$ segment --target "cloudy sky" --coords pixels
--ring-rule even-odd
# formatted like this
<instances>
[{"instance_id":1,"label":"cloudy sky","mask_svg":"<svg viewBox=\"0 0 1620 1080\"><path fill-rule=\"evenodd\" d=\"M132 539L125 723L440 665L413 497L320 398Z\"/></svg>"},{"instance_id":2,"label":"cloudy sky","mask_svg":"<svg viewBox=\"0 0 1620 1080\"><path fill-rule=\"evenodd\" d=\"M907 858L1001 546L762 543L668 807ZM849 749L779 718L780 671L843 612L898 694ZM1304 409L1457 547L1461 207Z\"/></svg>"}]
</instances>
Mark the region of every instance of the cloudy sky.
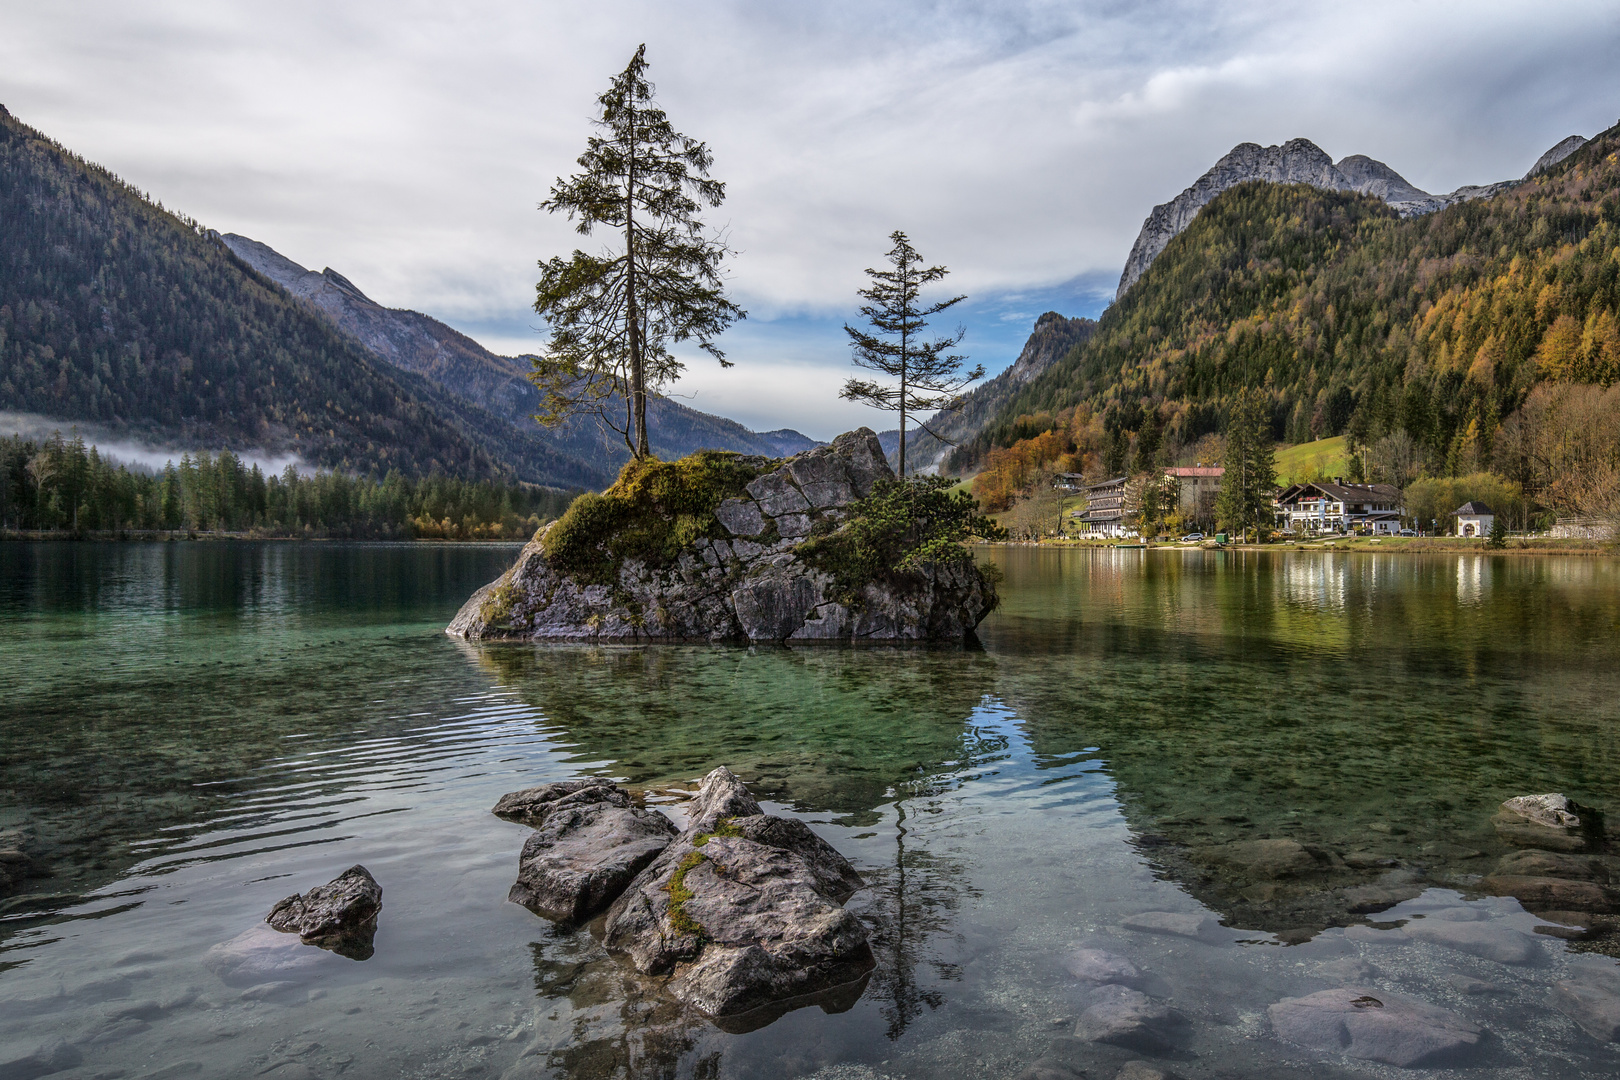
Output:
<instances>
[{"instance_id":1,"label":"cloudy sky","mask_svg":"<svg viewBox=\"0 0 1620 1080\"><path fill-rule=\"evenodd\" d=\"M708 221L730 229L732 289L751 317L722 340L737 366L726 372L699 356L675 392L759 429L790 425L823 438L872 416L835 398L849 365L841 322L855 317L855 292L900 227L928 258L950 266L971 356L994 371L1010 363L1038 313L1100 314L1142 219L1236 144L1309 137L1335 157L1368 153L1431 192L1521 175L1543 150L1572 132L1591 136L1620 117L1620 6L1613 3L1379 2L901 2L826 0L510 2L135 0L0 0L0 101L18 117L210 227L255 237L310 268L334 267L383 303L433 314L503 353L535 351L542 339L530 309L536 260L577 246L570 227L535 208L583 148L596 95L645 41L660 99L678 129L709 142L729 199Z\"/></svg>"}]
</instances>

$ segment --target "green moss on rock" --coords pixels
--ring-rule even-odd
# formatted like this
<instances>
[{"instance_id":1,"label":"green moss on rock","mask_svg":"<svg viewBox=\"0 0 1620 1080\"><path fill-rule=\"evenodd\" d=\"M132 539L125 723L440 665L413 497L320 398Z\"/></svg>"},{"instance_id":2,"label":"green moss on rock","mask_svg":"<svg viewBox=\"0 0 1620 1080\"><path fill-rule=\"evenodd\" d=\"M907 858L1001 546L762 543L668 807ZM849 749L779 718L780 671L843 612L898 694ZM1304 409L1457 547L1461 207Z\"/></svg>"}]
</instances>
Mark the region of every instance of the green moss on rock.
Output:
<instances>
[{"instance_id":1,"label":"green moss on rock","mask_svg":"<svg viewBox=\"0 0 1620 1080\"><path fill-rule=\"evenodd\" d=\"M627 463L615 484L599 495L587 494L578 497L541 541L550 565L584 584L615 584L625 561L636 559L653 570L671 567L681 551L704 537L723 538L726 534L713 512L724 499L743 496L746 485L778 462L726 452L702 451L671 463L649 459Z\"/></svg>"}]
</instances>

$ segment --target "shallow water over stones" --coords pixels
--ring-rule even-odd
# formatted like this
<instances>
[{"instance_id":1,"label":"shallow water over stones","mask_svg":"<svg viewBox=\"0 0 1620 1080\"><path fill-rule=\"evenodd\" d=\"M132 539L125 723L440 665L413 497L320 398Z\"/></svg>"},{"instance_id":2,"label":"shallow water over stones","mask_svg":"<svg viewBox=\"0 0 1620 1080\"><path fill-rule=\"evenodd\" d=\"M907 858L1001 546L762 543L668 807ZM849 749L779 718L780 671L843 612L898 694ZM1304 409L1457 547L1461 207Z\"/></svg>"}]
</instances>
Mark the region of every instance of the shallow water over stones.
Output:
<instances>
[{"instance_id":1,"label":"shallow water over stones","mask_svg":"<svg viewBox=\"0 0 1620 1080\"><path fill-rule=\"evenodd\" d=\"M1620 1072L1620 977L1601 907L1620 872L1606 825L1570 851L1520 847L1492 824L1505 798L1561 791L1582 807L1620 813L1620 568L1613 561L993 549L1007 576L1005 607L983 624L981 650L469 647L441 634L448 613L511 559L511 547L193 544L0 546L0 825L26 870L0 906L0 1060L20 1075L488 1076L493 1077L1377 1076L1599 1077ZM559 928L507 899L529 828L488 813L501 794L553 781L609 776L680 823L694 782L719 763L733 767L771 814L797 817L848 857L868 884L846 906L864 924L878 965L863 984L727 1030L692 1012L604 948L592 928ZM337 956L262 924L271 906L362 862L386 894L369 959ZM1357 1016L1388 1009L1331 1045L1286 1039L1273 1007L1326 993Z\"/></svg>"}]
</instances>

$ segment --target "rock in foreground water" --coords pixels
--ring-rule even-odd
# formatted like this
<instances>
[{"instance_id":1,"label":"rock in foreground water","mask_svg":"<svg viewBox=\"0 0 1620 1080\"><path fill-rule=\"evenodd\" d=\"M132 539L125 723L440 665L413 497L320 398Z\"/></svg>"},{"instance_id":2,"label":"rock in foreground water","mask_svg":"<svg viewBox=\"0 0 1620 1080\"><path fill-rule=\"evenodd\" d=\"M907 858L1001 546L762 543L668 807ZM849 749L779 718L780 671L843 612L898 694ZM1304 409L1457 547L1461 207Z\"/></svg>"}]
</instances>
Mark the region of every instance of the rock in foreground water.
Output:
<instances>
[{"instance_id":1,"label":"rock in foreground water","mask_svg":"<svg viewBox=\"0 0 1620 1080\"><path fill-rule=\"evenodd\" d=\"M668 847L678 831L665 815L618 803L614 795L628 802L628 797L620 790L593 787L559 798L527 840L520 856L518 877L508 898L552 920L578 922L588 919L606 909L622 893L632 880ZM581 794L606 796L590 801L576 801Z\"/></svg>"},{"instance_id":2,"label":"rock in foreground water","mask_svg":"<svg viewBox=\"0 0 1620 1080\"><path fill-rule=\"evenodd\" d=\"M1499 812L1492 819L1492 825L1503 840L1516 846L1561 851L1580 851L1589 845L1583 831L1586 825L1573 803L1564 795L1557 793L1519 796L1504 801Z\"/></svg>"},{"instance_id":3,"label":"rock in foreground water","mask_svg":"<svg viewBox=\"0 0 1620 1080\"><path fill-rule=\"evenodd\" d=\"M355 865L325 885L316 887L303 894L288 897L274 906L265 921L275 930L298 934L302 940L356 959L367 959L371 954L371 944L382 903L382 888L363 866Z\"/></svg>"},{"instance_id":4,"label":"rock in foreground water","mask_svg":"<svg viewBox=\"0 0 1620 1080\"><path fill-rule=\"evenodd\" d=\"M846 860L808 830L758 813L758 804L731 771L720 767L706 777L692 805L690 826L639 876L609 910L603 937L609 949L625 952L643 974L672 974L670 992L712 1016L734 1016L861 979L875 964L863 925L840 905L861 879ZM735 817L726 810L754 812Z\"/></svg>"},{"instance_id":5,"label":"rock in foreground water","mask_svg":"<svg viewBox=\"0 0 1620 1080\"><path fill-rule=\"evenodd\" d=\"M1351 1057L1409 1068L1445 1067L1463 1062L1481 1040L1483 1031L1452 1012L1424 1002L1379 990L1354 987L1326 990L1303 997L1284 999L1270 1007L1269 1014L1275 1033L1285 1041L1320 1050L1341 1052Z\"/></svg>"},{"instance_id":6,"label":"rock in foreground water","mask_svg":"<svg viewBox=\"0 0 1620 1080\"><path fill-rule=\"evenodd\" d=\"M620 807L630 807L630 796L604 776L551 783L506 794L499 798L491 813L509 820L538 827L553 810L599 803Z\"/></svg>"},{"instance_id":7,"label":"rock in foreground water","mask_svg":"<svg viewBox=\"0 0 1620 1080\"><path fill-rule=\"evenodd\" d=\"M1160 1054L1174 1049L1188 1023L1185 1016L1145 994L1121 985L1107 984L1094 991L1090 1004L1081 1014L1076 1024L1075 1036L1088 1041L1106 1043L1147 1053Z\"/></svg>"}]
</instances>

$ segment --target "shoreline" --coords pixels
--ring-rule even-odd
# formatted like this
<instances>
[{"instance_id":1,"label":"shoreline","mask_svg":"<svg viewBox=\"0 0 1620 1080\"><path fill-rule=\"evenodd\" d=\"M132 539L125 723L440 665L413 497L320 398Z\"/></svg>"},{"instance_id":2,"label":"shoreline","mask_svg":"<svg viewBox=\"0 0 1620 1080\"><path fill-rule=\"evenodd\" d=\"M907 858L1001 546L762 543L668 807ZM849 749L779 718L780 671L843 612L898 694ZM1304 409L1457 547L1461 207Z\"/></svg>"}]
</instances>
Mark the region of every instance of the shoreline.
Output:
<instances>
[{"instance_id":1,"label":"shoreline","mask_svg":"<svg viewBox=\"0 0 1620 1080\"><path fill-rule=\"evenodd\" d=\"M374 543L427 544L524 545L529 538L461 538L388 536L292 535L251 531L246 532L178 530L85 530L77 532L66 530L22 530L0 529L0 541L33 542L92 542L97 543L148 542L163 543L227 541L244 542L331 543L353 542Z\"/></svg>"},{"instance_id":2,"label":"shoreline","mask_svg":"<svg viewBox=\"0 0 1620 1080\"><path fill-rule=\"evenodd\" d=\"M1250 543L1219 545L1209 542L1183 544L1177 542L1130 544L1121 550L1282 552L1299 551L1348 553L1455 554L1523 556L1550 555L1585 557L1620 557L1620 545L1591 541L1511 538L1503 548L1489 548L1484 539L1441 537L1412 538L1362 538L1319 541L1283 541L1265 544ZM1039 540L982 542L977 546L1006 546L1109 550L1117 549L1119 543L1074 539L1045 539Z\"/></svg>"}]
</instances>

